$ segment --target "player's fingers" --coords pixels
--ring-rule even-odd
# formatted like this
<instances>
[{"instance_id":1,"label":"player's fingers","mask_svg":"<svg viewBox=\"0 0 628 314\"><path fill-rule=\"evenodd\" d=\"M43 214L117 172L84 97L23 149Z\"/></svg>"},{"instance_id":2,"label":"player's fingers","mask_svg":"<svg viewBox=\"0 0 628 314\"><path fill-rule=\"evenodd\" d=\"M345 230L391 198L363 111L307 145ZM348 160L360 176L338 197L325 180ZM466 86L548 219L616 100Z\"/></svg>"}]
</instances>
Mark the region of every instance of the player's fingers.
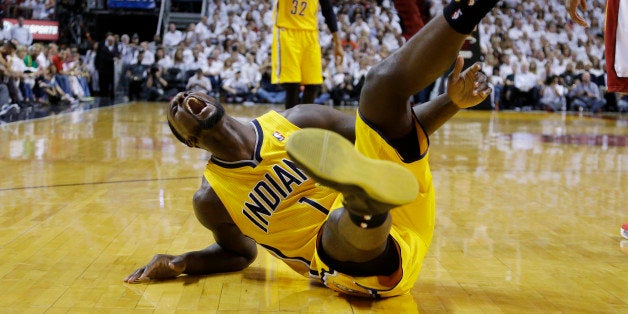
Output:
<instances>
[{"instance_id":1,"label":"player's fingers","mask_svg":"<svg viewBox=\"0 0 628 314\"><path fill-rule=\"evenodd\" d=\"M483 88L482 90L478 91L478 95L479 95L484 98L488 97L492 92L492 88L488 87Z\"/></svg>"},{"instance_id":2,"label":"player's fingers","mask_svg":"<svg viewBox=\"0 0 628 314\"><path fill-rule=\"evenodd\" d=\"M588 27L589 26L587 21L586 21L582 15L576 12L573 14L575 14L574 21L578 24L584 27Z\"/></svg>"},{"instance_id":3,"label":"player's fingers","mask_svg":"<svg viewBox=\"0 0 628 314\"><path fill-rule=\"evenodd\" d=\"M143 271L140 276L136 278L135 282L143 282L148 281L151 279L147 276L151 273L150 272L148 268L149 267L145 267Z\"/></svg>"},{"instance_id":4,"label":"player's fingers","mask_svg":"<svg viewBox=\"0 0 628 314\"><path fill-rule=\"evenodd\" d=\"M585 27L589 27L589 25L587 21L585 20L584 15L579 13L578 16L579 20L580 20L579 24ZM581 10L581 11L585 12L588 11L588 5L586 0L580 0Z\"/></svg>"},{"instance_id":5,"label":"player's fingers","mask_svg":"<svg viewBox=\"0 0 628 314\"><path fill-rule=\"evenodd\" d=\"M568 13L572 19L574 21L578 24L584 27L588 27L588 22L584 19L583 15L578 12L578 6L573 5L569 7L568 8ZM586 7L582 8L586 10ZM585 4L586 5L586 1L584 0Z\"/></svg>"},{"instance_id":6,"label":"player's fingers","mask_svg":"<svg viewBox=\"0 0 628 314\"><path fill-rule=\"evenodd\" d=\"M462 56L459 55L456 60L455 62L454 69L452 73L452 77L454 78L458 78L459 77L462 70L464 64L464 60Z\"/></svg>"},{"instance_id":7,"label":"player's fingers","mask_svg":"<svg viewBox=\"0 0 628 314\"><path fill-rule=\"evenodd\" d=\"M478 82L487 82L488 80L488 76L487 78L486 74L481 71L481 66L477 62L474 66L474 71L473 73L475 77L475 81Z\"/></svg>"},{"instance_id":8,"label":"player's fingers","mask_svg":"<svg viewBox=\"0 0 628 314\"><path fill-rule=\"evenodd\" d=\"M134 283L141 274L143 272L143 268L142 268L135 270L131 275L127 276L124 280L124 282L130 283Z\"/></svg>"}]
</instances>

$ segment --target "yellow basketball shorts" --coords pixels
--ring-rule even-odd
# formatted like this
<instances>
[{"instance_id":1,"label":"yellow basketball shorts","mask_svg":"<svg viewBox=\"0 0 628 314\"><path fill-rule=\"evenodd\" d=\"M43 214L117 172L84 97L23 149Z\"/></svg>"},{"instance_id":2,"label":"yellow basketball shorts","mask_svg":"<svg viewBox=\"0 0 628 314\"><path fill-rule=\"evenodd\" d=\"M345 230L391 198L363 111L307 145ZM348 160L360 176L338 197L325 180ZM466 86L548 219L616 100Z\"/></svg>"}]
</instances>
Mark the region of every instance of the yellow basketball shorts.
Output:
<instances>
[{"instance_id":1,"label":"yellow basketball shorts","mask_svg":"<svg viewBox=\"0 0 628 314\"><path fill-rule=\"evenodd\" d=\"M398 271L389 276L354 277L337 272L324 263L316 250L312 263L312 269L316 269L318 276L326 286L341 293L366 297L389 297L406 294L411 290L418 278L424 258L428 250L434 232L435 208L434 193L431 174L427 162L427 147L420 149L426 152L420 160L407 164L402 161L394 149L379 134L364 121L358 112L356 119L356 147L363 154L371 158L390 160L401 164L414 173L419 183L419 194L415 202L390 210L393 222L390 234L394 241L400 258ZM415 120L420 133L419 140L423 136L425 140L420 142L427 146L427 138L419 123ZM332 208L336 209L342 206L342 194L336 201Z\"/></svg>"},{"instance_id":2,"label":"yellow basketball shorts","mask_svg":"<svg viewBox=\"0 0 628 314\"><path fill-rule=\"evenodd\" d=\"M311 84L319 85L323 82L322 72L321 49L318 37L318 31L290 29L274 27L273 32L272 55L272 83L298 83L306 85Z\"/></svg>"}]
</instances>

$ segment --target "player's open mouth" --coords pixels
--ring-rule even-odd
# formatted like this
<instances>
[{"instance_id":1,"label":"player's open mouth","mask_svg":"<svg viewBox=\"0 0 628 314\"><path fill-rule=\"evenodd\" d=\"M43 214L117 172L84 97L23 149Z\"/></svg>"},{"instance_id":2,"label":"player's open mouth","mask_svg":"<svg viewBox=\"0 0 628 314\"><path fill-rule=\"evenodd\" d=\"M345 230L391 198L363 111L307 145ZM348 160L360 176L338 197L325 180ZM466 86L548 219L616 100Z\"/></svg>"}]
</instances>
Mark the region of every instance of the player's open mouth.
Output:
<instances>
[{"instance_id":1,"label":"player's open mouth","mask_svg":"<svg viewBox=\"0 0 628 314\"><path fill-rule=\"evenodd\" d=\"M196 97L192 96L185 97L184 105L186 109L200 120L204 120L210 116L214 110L213 106L209 106L202 100Z\"/></svg>"}]
</instances>

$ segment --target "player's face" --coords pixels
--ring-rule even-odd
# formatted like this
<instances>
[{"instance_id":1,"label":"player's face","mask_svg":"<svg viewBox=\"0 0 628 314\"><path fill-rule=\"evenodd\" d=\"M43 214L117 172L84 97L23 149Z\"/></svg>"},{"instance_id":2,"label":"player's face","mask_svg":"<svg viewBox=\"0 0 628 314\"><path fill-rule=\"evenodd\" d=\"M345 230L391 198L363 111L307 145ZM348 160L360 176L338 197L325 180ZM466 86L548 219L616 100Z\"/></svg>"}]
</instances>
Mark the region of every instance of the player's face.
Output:
<instances>
[{"instance_id":1,"label":"player's face","mask_svg":"<svg viewBox=\"0 0 628 314\"><path fill-rule=\"evenodd\" d=\"M169 105L167 113L167 118L177 137L185 144L192 147L198 147L198 140L204 130L210 130L221 120L225 113L224 109L216 99L202 92L181 92L174 97Z\"/></svg>"}]
</instances>

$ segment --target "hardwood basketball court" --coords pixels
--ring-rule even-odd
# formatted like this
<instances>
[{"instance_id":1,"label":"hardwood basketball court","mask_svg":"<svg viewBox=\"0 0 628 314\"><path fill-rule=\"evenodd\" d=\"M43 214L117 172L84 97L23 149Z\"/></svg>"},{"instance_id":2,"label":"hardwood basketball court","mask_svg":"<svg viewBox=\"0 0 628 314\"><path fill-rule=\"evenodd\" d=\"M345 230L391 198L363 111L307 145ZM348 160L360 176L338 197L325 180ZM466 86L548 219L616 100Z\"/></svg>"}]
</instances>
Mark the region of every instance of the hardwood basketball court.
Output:
<instances>
[{"instance_id":1,"label":"hardwood basketball court","mask_svg":"<svg viewBox=\"0 0 628 314\"><path fill-rule=\"evenodd\" d=\"M435 235L419 279L410 295L377 301L343 297L292 272L262 249L254 264L242 272L131 285L121 280L157 253L175 254L203 248L213 242L210 234L195 220L190 199L198 187L208 153L178 144L165 122L164 103L131 103L0 125L0 166L3 176L0 186L0 312L17 313L115 312L294 313L358 313L519 312L526 313L567 312L628 313L628 241L619 236L620 224L628 219L628 116L595 117L565 114L463 111L431 137L431 164L437 196L437 214ZM248 120L276 106L226 106L230 114Z\"/></svg>"}]
</instances>

